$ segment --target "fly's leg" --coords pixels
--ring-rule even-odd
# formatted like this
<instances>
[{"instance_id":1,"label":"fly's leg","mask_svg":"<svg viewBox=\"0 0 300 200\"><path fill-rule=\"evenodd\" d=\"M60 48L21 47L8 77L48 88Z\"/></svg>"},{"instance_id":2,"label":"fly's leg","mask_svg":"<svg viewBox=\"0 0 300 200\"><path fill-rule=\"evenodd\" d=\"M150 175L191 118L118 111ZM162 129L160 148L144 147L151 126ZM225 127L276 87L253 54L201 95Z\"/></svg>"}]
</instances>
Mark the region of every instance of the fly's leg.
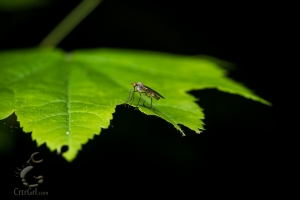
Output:
<instances>
[{"instance_id":1,"label":"fly's leg","mask_svg":"<svg viewBox=\"0 0 300 200\"><path fill-rule=\"evenodd\" d=\"M130 104L131 106L134 100L134 93L137 92L135 89L131 89L129 92L127 101L124 103L130 103L131 102L131 104Z\"/></svg>"},{"instance_id":2,"label":"fly's leg","mask_svg":"<svg viewBox=\"0 0 300 200\"><path fill-rule=\"evenodd\" d=\"M134 101L134 93L139 91L135 90L135 88L133 89L131 89L129 93L128 98L126 102L126 103L130 103L131 102L131 104L130 104L131 106Z\"/></svg>"},{"instance_id":3,"label":"fly's leg","mask_svg":"<svg viewBox=\"0 0 300 200\"><path fill-rule=\"evenodd\" d=\"M127 100L125 103L129 102L131 100L132 97L131 97L131 94L134 91L134 89L130 89L129 94L128 94L128 98ZM130 98L131 97L131 98Z\"/></svg>"},{"instance_id":4,"label":"fly's leg","mask_svg":"<svg viewBox=\"0 0 300 200\"><path fill-rule=\"evenodd\" d=\"M136 108L137 108L142 97L141 93L142 95L142 93L145 94L147 92L139 92L140 96L140 97L137 104L136 103Z\"/></svg>"},{"instance_id":5,"label":"fly's leg","mask_svg":"<svg viewBox=\"0 0 300 200\"><path fill-rule=\"evenodd\" d=\"M145 104L144 104L147 97L148 97L147 93L143 102L143 106L145 106Z\"/></svg>"},{"instance_id":6,"label":"fly's leg","mask_svg":"<svg viewBox=\"0 0 300 200\"><path fill-rule=\"evenodd\" d=\"M153 110L152 105L152 97L151 100L151 110Z\"/></svg>"},{"instance_id":7,"label":"fly's leg","mask_svg":"<svg viewBox=\"0 0 300 200\"><path fill-rule=\"evenodd\" d=\"M136 105L135 109L137 109L141 98L141 93L139 93L140 95L140 97L137 104Z\"/></svg>"},{"instance_id":8,"label":"fly's leg","mask_svg":"<svg viewBox=\"0 0 300 200\"><path fill-rule=\"evenodd\" d=\"M152 100L151 96L148 96L147 92L146 94L143 102L143 106L145 106L146 107L144 103L145 103L146 98L149 97L151 100L151 110L153 110L152 104Z\"/></svg>"},{"instance_id":9,"label":"fly's leg","mask_svg":"<svg viewBox=\"0 0 300 200\"><path fill-rule=\"evenodd\" d=\"M129 105L132 105L134 101L134 93L138 91L133 90L135 91L132 92L132 96L130 102L131 100L131 104Z\"/></svg>"},{"instance_id":10,"label":"fly's leg","mask_svg":"<svg viewBox=\"0 0 300 200\"><path fill-rule=\"evenodd\" d=\"M133 89L132 89L129 91L128 98L125 103L125 107L126 107L126 103L130 102L131 98L131 94L133 91Z\"/></svg>"}]
</instances>

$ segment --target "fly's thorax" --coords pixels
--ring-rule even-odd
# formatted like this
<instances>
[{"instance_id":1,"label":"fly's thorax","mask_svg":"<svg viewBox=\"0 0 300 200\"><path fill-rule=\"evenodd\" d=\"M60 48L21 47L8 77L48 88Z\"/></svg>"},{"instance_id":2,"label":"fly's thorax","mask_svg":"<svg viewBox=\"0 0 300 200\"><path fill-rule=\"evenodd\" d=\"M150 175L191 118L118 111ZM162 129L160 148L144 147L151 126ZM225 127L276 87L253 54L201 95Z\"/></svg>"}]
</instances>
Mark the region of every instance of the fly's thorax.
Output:
<instances>
[{"instance_id":1,"label":"fly's thorax","mask_svg":"<svg viewBox=\"0 0 300 200\"><path fill-rule=\"evenodd\" d=\"M143 89L144 88L138 85L137 88L137 89L140 93Z\"/></svg>"},{"instance_id":2,"label":"fly's thorax","mask_svg":"<svg viewBox=\"0 0 300 200\"><path fill-rule=\"evenodd\" d=\"M144 85L140 82L138 82L137 85L137 90L141 92L142 90L146 90L145 89Z\"/></svg>"},{"instance_id":3,"label":"fly's thorax","mask_svg":"<svg viewBox=\"0 0 300 200\"><path fill-rule=\"evenodd\" d=\"M143 87L144 87L142 82L138 82L137 85L137 86L142 88Z\"/></svg>"}]
</instances>

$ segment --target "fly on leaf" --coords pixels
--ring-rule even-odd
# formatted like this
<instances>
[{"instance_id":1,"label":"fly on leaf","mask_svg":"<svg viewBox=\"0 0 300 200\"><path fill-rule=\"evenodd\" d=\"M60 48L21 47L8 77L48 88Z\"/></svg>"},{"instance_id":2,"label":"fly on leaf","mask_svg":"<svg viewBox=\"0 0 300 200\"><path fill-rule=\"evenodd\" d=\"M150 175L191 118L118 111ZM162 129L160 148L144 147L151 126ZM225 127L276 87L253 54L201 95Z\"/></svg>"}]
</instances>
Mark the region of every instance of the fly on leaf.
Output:
<instances>
[{"instance_id":1,"label":"fly on leaf","mask_svg":"<svg viewBox=\"0 0 300 200\"><path fill-rule=\"evenodd\" d=\"M136 82L132 83L131 83L133 87L134 88L130 90L127 101L125 102L127 103L131 102L131 104L130 104L131 106L134 100L134 96L135 92L138 92L140 95L140 97L136 106L137 107L142 97L142 94L146 95L145 96L145 98L143 102L143 106L145 106L145 104L144 104L147 97L149 97L151 100L151 108L153 111L152 106L152 98L156 98L154 99L159 100L161 98L165 99L164 97L154 90L149 87L145 85L144 86L142 82L134 83Z\"/></svg>"}]
</instances>

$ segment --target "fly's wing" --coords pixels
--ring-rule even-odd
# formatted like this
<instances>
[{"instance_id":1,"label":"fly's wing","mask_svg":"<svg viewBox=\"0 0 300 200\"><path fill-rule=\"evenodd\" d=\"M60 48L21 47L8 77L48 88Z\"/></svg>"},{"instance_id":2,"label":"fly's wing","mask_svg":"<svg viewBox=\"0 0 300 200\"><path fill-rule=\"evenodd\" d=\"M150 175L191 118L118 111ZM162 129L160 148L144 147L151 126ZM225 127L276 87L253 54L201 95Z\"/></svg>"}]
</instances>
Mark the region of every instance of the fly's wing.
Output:
<instances>
[{"instance_id":1,"label":"fly's wing","mask_svg":"<svg viewBox=\"0 0 300 200\"><path fill-rule=\"evenodd\" d=\"M162 98L165 99L162 95L157 92L149 87L145 85L143 86L145 87L152 91Z\"/></svg>"}]
</instances>

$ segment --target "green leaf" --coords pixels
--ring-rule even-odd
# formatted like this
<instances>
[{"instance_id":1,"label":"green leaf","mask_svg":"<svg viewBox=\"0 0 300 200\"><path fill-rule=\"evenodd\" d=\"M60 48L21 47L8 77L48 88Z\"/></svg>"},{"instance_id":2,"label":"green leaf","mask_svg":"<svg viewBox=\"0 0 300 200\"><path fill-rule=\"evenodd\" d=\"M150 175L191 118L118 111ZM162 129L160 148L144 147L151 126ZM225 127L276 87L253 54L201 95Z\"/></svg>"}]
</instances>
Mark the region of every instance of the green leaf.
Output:
<instances>
[{"instance_id":1,"label":"green leaf","mask_svg":"<svg viewBox=\"0 0 300 200\"><path fill-rule=\"evenodd\" d=\"M139 110L148 115L155 115L167 121L183 134L179 124L183 125L198 133L204 129L203 124L204 115L201 108L195 103L196 98L186 92L188 91L209 88L216 88L222 91L240 95L253 100L269 105L270 103L254 94L250 90L238 83L226 77L226 71L209 59L153 52L111 49L104 49L84 50L67 53L57 50L51 51L35 49L8 51L0 53L0 119L8 117L12 112L16 113L24 132L32 132L32 138L37 141L38 146L45 143L51 151L56 150L60 152L62 146L67 145L69 150L62 155L69 161L73 161L81 147L100 132L102 128L108 128L114 112L117 105L123 104L127 100L129 91L132 87L130 83L141 82L155 90L166 98L158 100L153 99L153 111L149 107L149 98L143 107L140 102ZM133 106L137 103L139 95L137 93Z\"/></svg>"}]
</instances>

